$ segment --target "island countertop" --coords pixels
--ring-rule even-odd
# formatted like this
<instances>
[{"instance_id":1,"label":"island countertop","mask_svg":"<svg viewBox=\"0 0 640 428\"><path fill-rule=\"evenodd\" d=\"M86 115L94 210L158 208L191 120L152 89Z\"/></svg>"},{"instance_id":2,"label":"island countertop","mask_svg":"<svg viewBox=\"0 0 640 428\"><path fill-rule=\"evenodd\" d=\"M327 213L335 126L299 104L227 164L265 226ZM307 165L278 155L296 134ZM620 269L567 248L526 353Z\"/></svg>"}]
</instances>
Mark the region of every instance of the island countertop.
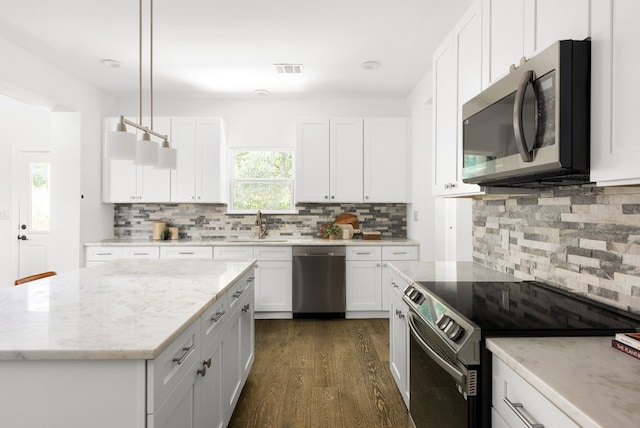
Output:
<instances>
[{"instance_id":1,"label":"island countertop","mask_svg":"<svg viewBox=\"0 0 640 428\"><path fill-rule=\"evenodd\" d=\"M238 279L252 268L255 262L251 260L226 261L204 260L123 260L98 266L80 269L16 287L0 289L0 360L71 359L153 359L194 320L199 316Z\"/></svg>"}]
</instances>

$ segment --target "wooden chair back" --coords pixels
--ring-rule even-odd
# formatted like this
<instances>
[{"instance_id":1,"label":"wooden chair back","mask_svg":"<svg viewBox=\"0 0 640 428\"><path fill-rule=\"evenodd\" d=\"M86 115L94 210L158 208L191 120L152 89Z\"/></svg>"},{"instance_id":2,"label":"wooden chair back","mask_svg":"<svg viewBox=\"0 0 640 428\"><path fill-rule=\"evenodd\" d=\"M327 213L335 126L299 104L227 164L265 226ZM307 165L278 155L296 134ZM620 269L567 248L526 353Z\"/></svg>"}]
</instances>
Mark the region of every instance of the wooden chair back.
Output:
<instances>
[{"instance_id":1,"label":"wooden chair back","mask_svg":"<svg viewBox=\"0 0 640 428\"><path fill-rule=\"evenodd\" d=\"M39 279L48 277L56 275L56 272L52 271L47 271L49 272L44 272L17 279L14 282L14 286L15 286Z\"/></svg>"}]
</instances>

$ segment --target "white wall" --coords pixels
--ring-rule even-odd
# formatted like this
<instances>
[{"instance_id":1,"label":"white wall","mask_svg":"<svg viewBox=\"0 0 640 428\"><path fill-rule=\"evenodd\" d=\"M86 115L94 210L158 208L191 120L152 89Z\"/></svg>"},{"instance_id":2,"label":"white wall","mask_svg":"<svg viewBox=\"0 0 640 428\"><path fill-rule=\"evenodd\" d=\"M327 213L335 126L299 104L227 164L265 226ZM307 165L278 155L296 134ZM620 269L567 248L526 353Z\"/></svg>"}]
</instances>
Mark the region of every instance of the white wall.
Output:
<instances>
[{"instance_id":1,"label":"white wall","mask_svg":"<svg viewBox=\"0 0 640 428\"><path fill-rule=\"evenodd\" d=\"M103 104L110 100L90 85L47 63L5 40L0 38L0 55L3 64L0 68L0 93L25 103L33 107L37 106L49 112L79 112L79 138L75 138L71 146L64 149L69 156L58 157L59 168L64 168L68 182L77 183L77 187L72 186L71 194L66 196L64 209L71 214L67 218L70 226L66 230L65 239L73 244L63 252L68 266L82 266L82 244L87 241L93 241L112 236L113 224L113 206L100 203L100 159ZM0 207L8 205L13 213L13 200L7 199L5 187L14 188L13 179L2 183L3 189L0 193ZM10 231L17 220L13 215L7 220L0 220L11 224ZM9 251L7 245L14 246L13 241L6 245L4 240L1 244L3 253ZM6 279L0 279L0 287L8 286ZM32 124L25 124L24 129L36 126ZM7 144L3 139L0 146ZM0 147L1 151L7 147Z\"/></svg>"}]
</instances>

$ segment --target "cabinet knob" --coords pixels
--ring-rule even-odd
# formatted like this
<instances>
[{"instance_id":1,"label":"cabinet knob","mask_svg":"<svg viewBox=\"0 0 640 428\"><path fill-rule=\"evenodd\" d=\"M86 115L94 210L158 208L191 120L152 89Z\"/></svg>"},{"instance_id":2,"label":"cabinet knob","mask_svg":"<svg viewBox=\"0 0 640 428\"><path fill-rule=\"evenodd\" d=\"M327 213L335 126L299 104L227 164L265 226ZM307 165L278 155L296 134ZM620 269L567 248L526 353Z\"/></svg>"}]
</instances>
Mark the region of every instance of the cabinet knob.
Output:
<instances>
[{"instance_id":1,"label":"cabinet knob","mask_svg":"<svg viewBox=\"0 0 640 428\"><path fill-rule=\"evenodd\" d=\"M369 196L365 196L365 199L368 200L369 198Z\"/></svg>"},{"instance_id":2,"label":"cabinet knob","mask_svg":"<svg viewBox=\"0 0 640 428\"><path fill-rule=\"evenodd\" d=\"M325 194L324 199L328 199L328 196L326 195Z\"/></svg>"},{"instance_id":3,"label":"cabinet knob","mask_svg":"<svg viewBox=\"0 0 640 428\"><path fill-rule=\"evenodd\" d=\"M334 197L332 194L331 199L335 199L335 195Z\"/></svg>"},{"instance_id":4,"label":"cabinet knob","mask_svg":"<svg viewBox=\"0 0 640 428\"><path fill-rule=\"evenodd\" d=\"M250 306L251 305L247 304L242 308L242 312L248 312L248 311L250 307Z\"/></svg>"}]
</instances>

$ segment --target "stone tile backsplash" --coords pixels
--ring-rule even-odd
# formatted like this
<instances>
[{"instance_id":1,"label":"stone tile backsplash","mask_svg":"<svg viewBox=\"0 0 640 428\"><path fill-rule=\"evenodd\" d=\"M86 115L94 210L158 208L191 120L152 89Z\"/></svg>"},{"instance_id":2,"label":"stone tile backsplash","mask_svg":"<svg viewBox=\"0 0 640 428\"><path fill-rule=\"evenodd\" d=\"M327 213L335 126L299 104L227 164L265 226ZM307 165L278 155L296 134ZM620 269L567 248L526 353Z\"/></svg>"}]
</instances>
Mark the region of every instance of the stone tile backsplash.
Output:
<instances>
[{"instance_id":1,"label":"stone tile backsplash","mask_svg":"<svg viewBox=\"0 0 640 428\"><path fill-rule=\"evenodd\" d=\"M473 205L473 258L477 262L524 279L533 279L584 294L590 298L636 312L640 312L640 187L597 187L593 185L558 187L525 196L496 197L475 199Z\"/></svg>"},{"instance_id":2,"label":"stone tile backsplash","mask_svg":"<svg viewBox=\"0 0 640 428\"><path fill-rule=\"evenodd\" d=\"M151 239L153 222L160 221L179 228L181 239L204 239L249 238L256 237L255 214L226 214L227 206L211 204L116 204L114 211L114 234L116 238L140 239L145 240ZM351 213L357 216L361 229L381 231L383 238L407 238L406 204L305 204L296 206L299 214L263 214L263 219L268 229L268 238L285 237L289 238L320 237L320 228L322 224L333 222L338 214Z\"/></svg>"}]
</instances>

